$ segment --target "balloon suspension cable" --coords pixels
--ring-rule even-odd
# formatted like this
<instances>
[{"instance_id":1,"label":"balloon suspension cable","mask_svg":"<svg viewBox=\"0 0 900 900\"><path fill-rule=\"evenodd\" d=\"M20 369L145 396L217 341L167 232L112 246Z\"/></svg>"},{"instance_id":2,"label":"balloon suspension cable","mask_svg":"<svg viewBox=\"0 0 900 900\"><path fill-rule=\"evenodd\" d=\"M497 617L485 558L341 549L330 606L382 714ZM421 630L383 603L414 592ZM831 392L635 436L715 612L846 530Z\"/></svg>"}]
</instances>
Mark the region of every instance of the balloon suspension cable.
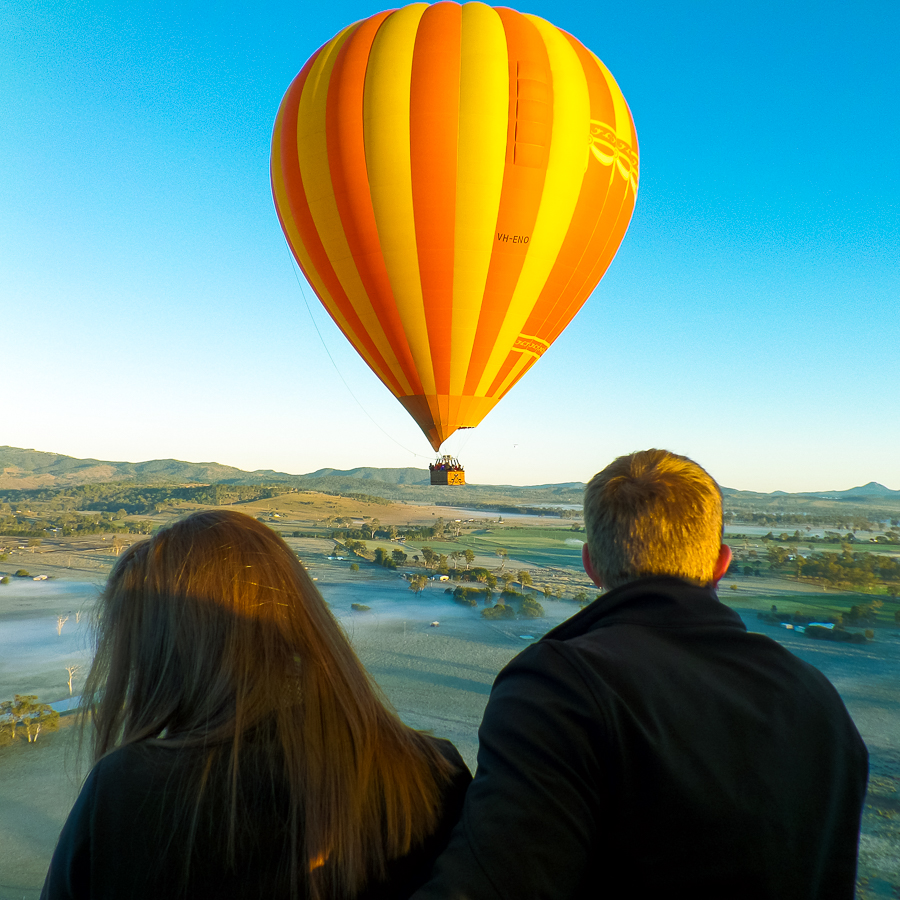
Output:
<instances>
[{"instance_id":1,"label":"balloon suspension cable","mask_svg":"<svg viewBox=\"0 0 900 900\"><path fill-rule=\"evenodd\" d=\"M452 436L454 437L459 436L458 445L458 449L452 454L457 457L462 455L475 432L475 428L461 428Z\"/></svg>"},{"instance_id":2,"label":"balloon suspension cable","mask_svg":"<svg viewBox=\"0 0 900 900\"><path fill-rule=\"evenodd\" d=\"M383 434L394 443L415 457L423 459L431 459L432 457L423 455L407 448L386 431L372 416L358 399L342 374L335 361L326 343L312 312L304 287L303 279L299 277L297 265L286 239L285 244L289 255L291 268L294 274L310 318L325 351L335 370L348 392L362 411Z\"/></svg>"}]
</instances>

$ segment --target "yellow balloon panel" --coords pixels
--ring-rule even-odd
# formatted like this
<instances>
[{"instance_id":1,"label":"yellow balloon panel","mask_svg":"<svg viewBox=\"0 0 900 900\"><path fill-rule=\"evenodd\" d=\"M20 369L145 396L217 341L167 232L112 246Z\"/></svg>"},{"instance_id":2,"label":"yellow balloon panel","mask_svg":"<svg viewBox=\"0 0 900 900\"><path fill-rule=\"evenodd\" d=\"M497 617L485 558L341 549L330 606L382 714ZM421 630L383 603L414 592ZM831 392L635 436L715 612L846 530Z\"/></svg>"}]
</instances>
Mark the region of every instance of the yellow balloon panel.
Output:
<instances>
[{"instance_id":1,"label":"yellow balloon panel","mask_svg":"<svg viewBox=\"0 0 900 900\"><path fill-rule=\"evenodd\" d=\"M459 427L475 427L559 335L597 284L617 251L633 212L638 180L638 142L627 104L607 68L579 42L542 19L478 3L417 4L379 14L347 28L319 50L298 75L283 99L273 137L271 176L276 209L294 255L326 309L372 369L412 415L435 449Z\"/></svg>"}]
</instances>

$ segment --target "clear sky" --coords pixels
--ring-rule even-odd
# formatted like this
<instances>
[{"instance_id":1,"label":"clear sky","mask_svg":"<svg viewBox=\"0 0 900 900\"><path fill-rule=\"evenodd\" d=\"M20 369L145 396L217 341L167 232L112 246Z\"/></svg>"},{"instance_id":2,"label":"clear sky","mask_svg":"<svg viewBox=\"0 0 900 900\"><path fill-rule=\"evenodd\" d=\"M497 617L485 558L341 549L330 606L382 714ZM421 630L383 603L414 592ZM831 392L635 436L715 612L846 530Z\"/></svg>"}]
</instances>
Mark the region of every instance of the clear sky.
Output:
<instances>
[{"instance_id":1,"label":"clear sky","mask_svg":"<svg viewBox=\"0 0 900 900\"><path fill-rule=\"evenodd\" d=\"M649 446L664 446L698 459L726 486L763 491L838 490L873 480L900 489L900 7L895 0L583 3L524 0L520 8L573 33L607 63L630 103L641 144L641 181L633 223L605 279L569 328L478 429L453 436L444 449L459 453L472 482L532 484L586 479L616 455ZM348 346L308 288L301 290L272 205L268 172L270 132L282 95L309 55L344 26L382 8L365 2L232 2L0 0L0 444L106 459L138 461L166 457L302 473L325 467L425 465L432 455L428 443L400 406Z\"/></svg>"}]
</instances>

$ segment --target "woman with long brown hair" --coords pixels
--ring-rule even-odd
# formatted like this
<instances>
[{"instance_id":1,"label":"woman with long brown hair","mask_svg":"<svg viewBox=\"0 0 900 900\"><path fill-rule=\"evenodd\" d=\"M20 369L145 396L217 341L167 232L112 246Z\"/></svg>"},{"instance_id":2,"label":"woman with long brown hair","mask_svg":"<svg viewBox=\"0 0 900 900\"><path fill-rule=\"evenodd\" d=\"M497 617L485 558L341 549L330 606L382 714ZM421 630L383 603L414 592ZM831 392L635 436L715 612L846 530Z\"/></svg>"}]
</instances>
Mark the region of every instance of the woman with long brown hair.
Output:
<instances>
[{"instance_id":1,"label":"woman with long brown hair","mask_svg":"<svg viewBox=\"0 0 900 900\"><path fill-rule=\"evenodd\" d=\"M309 898L406 897L423 881L457 817L470 774L453 746L405 726L383 700L302 565L280 537L258 521L230 510L195 513L124 551L111 574L100 601L95 656L81 702L92 737L93 768L62 831L41 896L48 898L166 897L288 897Z\"/></svg>"}]
</instances>

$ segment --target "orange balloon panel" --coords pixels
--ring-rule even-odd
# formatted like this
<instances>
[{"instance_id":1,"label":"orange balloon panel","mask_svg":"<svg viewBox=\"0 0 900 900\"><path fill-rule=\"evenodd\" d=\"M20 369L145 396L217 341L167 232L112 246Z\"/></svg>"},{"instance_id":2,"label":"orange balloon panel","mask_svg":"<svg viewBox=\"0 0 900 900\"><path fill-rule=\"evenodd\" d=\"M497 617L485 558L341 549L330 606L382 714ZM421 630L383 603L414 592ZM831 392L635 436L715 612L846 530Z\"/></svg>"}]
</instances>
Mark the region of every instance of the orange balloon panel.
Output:
<instances>
[{"instance_id":1,"label":"orange balloon panel","mask_svg":"<svg viewBox=\"0 0 900 900\"><path fill-rule=\"evenodd\" d=\"M439 2L383 12L346 28L314 54L288 89L276 118L270 171L275 204L285 235L305 276L345 336L418 423L435 449L458 428L476 426L560 334L599 282L619 247L633 212L638 180L637 138L627 104L607 67L577 40L538 17L476 3Z\"/></svg>"}]
</instances>

